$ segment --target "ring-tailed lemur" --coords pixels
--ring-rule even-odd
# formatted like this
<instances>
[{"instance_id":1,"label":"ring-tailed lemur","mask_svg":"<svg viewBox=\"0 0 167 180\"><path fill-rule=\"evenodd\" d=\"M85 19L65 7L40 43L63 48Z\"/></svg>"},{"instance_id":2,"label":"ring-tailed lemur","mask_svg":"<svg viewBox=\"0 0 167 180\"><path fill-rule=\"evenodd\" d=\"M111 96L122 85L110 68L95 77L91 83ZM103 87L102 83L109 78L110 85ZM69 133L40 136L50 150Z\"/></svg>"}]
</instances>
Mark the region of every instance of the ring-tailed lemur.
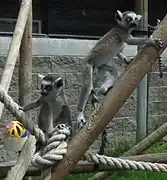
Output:
<instances>
[{"instance_id":1,"label":"ring-tailed lemur","mask_svg":"<svg viewBox=\"0 0 167 180\"><path fill-rule=\"evenodd\" d=\"M132 11L120 12L118 9L115 14L115 19L117 23L117 26L113 28L99 40L93 48L89 53L87 57L85 57L86 63L83 73L83 85L81 89L81 92L78 107L78 114L77 118L78 128L82 128L85 123L84 111L87 102L90 97L93 105L98 102L97 98L93 89L93 73L95 69L97 70L99 75L103 78L103 82L100 88L99 93L103 95L106 95L108 91L112 88L118 75L118 71L116 66L114 63L114 57L117 57L124 61L128 63L127 57L122 53L126 43L130 45L141 45L143 44L148 45L152 45L158 49L163 47L163 43L160 39L156 39L137 37L132 37L131 33L134 29L138 27L139 22L142 16L137 14ZM104 132L103 135L107 135ZM106 139L103 136L102 139Z\"/></svg>"},{"instance_id":2,"label":"ring-tailed lemur","mask_svg":"<svg viewBox=\"0 0 167 180\"><path fill-rule=\"evenodd\" d=\"M55 126L60 127L62 126L71 129L71 124L72 126L71 119L71 112L64 92L63 81L62 77L56 75L50 74L46 75L46 76L39 74L39 78L41 78L41 97L38 99L23 107L20 107L20 110L27 111L35 108L41 106L37 121L38 123L39 128L42 129L46 136L48 138L51 134L55 127ZM51 168L49 168L42 171L40 180L41 179L51 178ZM40 149L40 145L38 142L37 144L37 151L39 147Z\"/></svg>"},{"instance_id":3,"label":"ring-tailed lemur","mask_svg":"<svg viewBox=\"0 0 167 180\"><path fill-rule=\"evenodd\" d=\"M51 133L56 125L61 124L65 124L70 127L71 127L71 112L68 103L67 99L64 92L63 81L62 77L52 74L42 75L40 74L38 75L41 80L41 95L38 99L33 101L29 104L24 106L25 107L20 107L21 110L26 111L36 108L40 106L40 110L37 121L39 128L43 130L43 132L47 135Z\"/></svg>"}]
</instances>

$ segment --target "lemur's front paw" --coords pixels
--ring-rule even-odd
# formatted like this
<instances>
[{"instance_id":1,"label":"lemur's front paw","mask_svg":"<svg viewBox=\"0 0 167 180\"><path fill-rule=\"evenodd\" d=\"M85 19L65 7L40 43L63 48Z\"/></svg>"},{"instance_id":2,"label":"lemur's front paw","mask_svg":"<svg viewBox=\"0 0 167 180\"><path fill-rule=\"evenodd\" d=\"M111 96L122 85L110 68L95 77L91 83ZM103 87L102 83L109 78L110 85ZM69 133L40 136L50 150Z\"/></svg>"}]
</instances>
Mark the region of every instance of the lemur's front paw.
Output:
<instances>
[{"instance_id":1,"label":"lemur's front paw","mask_svg":"<svg viewBox=\"0 0 167 180\"><path fill-rule=\"evenodd\" d=\"M155 38L154 41L156 46L160 49L164 47L164 43L161 39Z\"/></svg>"},{"instance_id":2,"label":"lemur's front paw","mask_svg":"<svg viewBox=\"0 0 167 180\"><path fill-rule=\"evenodd\" d=\"M21 106L19 106L19 110L23 111L23 107Z\"/></svg>"},{"instance_id":3,"label":"lemur's front paw","mask_svg":"<svg viewBox=\"0 0 167 180\"><path fill-rule=\"evenodd\" d=\"M134 58L127 58L129 59L125 58L124 59L125 63L128 65L132 62Z\"/></svg>"},{"instance_id":4,"label":"lemur's front paw","mask_svg":"<svg viewBox=\"0 0 167 180\"><path fill-rule=\"evenodd\" d=\"M110 90L110 89L114 88L112 86L108 87L106 86L102 86L99 91L100 94L104 96L106 96Z\"/></svg>"},{"instance_id":5,"label":"lemur's front paw","mask_svg":"<svg viewBox=\"0 0 167 180\"><path fill-rule=\"evenodd\" d=\"M107 94L108 90L108 88L104 86L102 86L99 91L99 95L100 94L104 96Z\"/></svg>"},{"instance_id":6,"label":"lemur's front paw","mask_svg":"<svg viewBox=\"0 0 167 180\"><path fill-rule=\"evenodd\" d=\"M70 127L65 124L59 124L55 127L58 128L59 130L66 129L70 130Z\"/></svg>"},{"instance_id":7,"label":"lemur's front paw","mask_svg":"<svg viewBox=\"0 0 167 180\"><path fill-rule=\"evenodd\" d=\"M129 64L135 59L133 58L129 58L128 62L129 60Z\"/></svg>"},{"instance_id":8,"label":"lemur's front paw","mask_svg":"<svg viewBox=\"0 0 167 180\"><path fill-rule=\"evenodd\" d=\"M83 127L85 124L86 123L85 118L83 112L80 112L77 118L77 128L79 131L82 127L83 129Z\"/></svg>"},{"instance_id":9,"label":"lemur's front paw","mask_svg":"<svg viewBox=\"0 0 167 180\"><path fill-rule=\"evenodd\" d=\"M69 126L66 124L61 123L63 124L58 124L53 131L58 130L59 133L63 133L69 136L71 133L71 129L72 131L71 126ZM53 132L52 131L52 133L53 133Z\"/></svg>"}]
</instances>

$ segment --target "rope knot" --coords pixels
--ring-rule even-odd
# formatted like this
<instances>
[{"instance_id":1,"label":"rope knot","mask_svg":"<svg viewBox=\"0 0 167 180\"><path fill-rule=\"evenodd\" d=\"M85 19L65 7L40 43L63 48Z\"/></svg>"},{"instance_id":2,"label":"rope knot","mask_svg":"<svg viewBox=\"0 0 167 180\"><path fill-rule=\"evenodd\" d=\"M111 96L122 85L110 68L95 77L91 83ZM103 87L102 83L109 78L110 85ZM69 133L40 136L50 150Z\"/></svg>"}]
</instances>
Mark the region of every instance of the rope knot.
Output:
<instances>
[{"instance_id":1,"label":"rope knot","mask_svg":"<svg viewBox=\"0 0 167 180\"><path fill-rule=\"evenodd\" d=\"M69 137L71 133L71 127L70 127L65 124L60 124L56 126L50 135L50 138L47 140L46 145L46 146L41 148L34 156L31 163L32 163L33 166L38 167L51 166L55 164L56 162L61 160L67 152L67 144L66 140L68 136Z\"/></svg>"}]
</instances>

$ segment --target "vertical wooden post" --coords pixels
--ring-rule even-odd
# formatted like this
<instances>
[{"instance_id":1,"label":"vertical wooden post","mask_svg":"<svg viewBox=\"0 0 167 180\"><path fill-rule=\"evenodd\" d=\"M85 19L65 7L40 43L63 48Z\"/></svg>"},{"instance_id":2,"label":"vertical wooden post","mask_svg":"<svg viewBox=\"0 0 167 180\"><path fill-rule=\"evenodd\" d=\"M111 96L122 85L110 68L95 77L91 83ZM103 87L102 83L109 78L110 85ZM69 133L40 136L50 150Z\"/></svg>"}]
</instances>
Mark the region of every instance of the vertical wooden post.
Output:
<instances>
[{"instance_id":1,"label":"vertical wooden post","mask_svg":"<svg viewBox=\"0 0 167 180\"><path fill-rule=\"evenodd\" d=\"M32 5L31 5L25 29L22 40L20 48L20 59L19 78L19 101L20 105L25 105L25 103L27 103L31 101L32 80ZM31 118L29 112L29 117L27 118Z\"/></svg>"},{"instance_id":2,"label":"vertical wooden post","mask_svg":"<svg viewBox=\"0 0 167 180\"><path fill-rule=\"evenodd\" d=\"M30 102L31 101L32 83L32 5L31 3L28 16L24 32L23 37L21 42L20 51L20 59L19 76L19 104L22 106ZM32 119L32 115L31 112L26 112L26 118L28 119ZM31 180L31 177L25 177L22 179L27 180Z\"/></svg>"},{"instance_id":3,"label":"vertical wooden post","mask_svg":"<svg viewBox=\"0 0 167 180\"><path fill-rule=\"evenodd\" d=\"M140 84L137 89L137 103L136 120L137 127L136 130L136 142L138 142L145 138L147 134L148 118L148 74L146 74L140 83ZM141 24L140 22L139 28L140 30L144 30L147 31L148 29L148 0L136 0L136 13L138 13L142 15ZM138 51L140 48L141 47L138 47Z\"/></svg>"}]
</instances>

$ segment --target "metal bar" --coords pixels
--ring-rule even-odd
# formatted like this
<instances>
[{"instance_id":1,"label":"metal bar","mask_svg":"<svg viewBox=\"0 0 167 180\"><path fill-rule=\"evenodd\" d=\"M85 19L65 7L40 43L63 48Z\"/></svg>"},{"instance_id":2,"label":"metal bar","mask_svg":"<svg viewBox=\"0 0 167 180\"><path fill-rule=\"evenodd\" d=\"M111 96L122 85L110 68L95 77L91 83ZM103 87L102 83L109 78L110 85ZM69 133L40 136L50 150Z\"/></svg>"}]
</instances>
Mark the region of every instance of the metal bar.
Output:
<instances>
[{"instance_id":1,"label":"metal bar","mask_svg":"<svg viewBox=\"0 0 167 180\"><path fill-rule=\"evenodd\" d=\"M137 125L136 132L136 142L138 142L145 138L147 134L148 118L148 75L146 74L144 78L142 80L140 84L137 89L137 104L136 121ZM136 0L136 12L142 15L143 17L141 21L141 23L139 27L140 30L148 30L148 0ZM140 48L141 47L138 47L138 51Z\"/></svg>"},{"instance_id":2,"label":"metal bar","mask_svg":"<svg viewBox=\"0 0 167 180\"><path fill-rule=\"evenodd\" d=\"M63 34L52 34L36 33L32 33L32 37L41 37L56 38L67 38L80 39L93 40L97 40L101 38L101 36L97 36L85 35L79 35ZM151 32L149 31L143 31L137 30L133 32L132 33L133 36L146 35L151 35ZM13 32L4 32L0 31L0 36L12 36L13 34Z\"/></svg>"},{"instance_id":3,"label":"metal bar","mask_svg":"<svg viewBox=\"0 0 167 180\"><path fill-rule=\"evenodd\" d=\"M48 35L47 34L37 33L32 33L32 37L48 37ZM13 34L13 32L0 32L0 36L12 36Z\"/></svg>"}]
</instances>

